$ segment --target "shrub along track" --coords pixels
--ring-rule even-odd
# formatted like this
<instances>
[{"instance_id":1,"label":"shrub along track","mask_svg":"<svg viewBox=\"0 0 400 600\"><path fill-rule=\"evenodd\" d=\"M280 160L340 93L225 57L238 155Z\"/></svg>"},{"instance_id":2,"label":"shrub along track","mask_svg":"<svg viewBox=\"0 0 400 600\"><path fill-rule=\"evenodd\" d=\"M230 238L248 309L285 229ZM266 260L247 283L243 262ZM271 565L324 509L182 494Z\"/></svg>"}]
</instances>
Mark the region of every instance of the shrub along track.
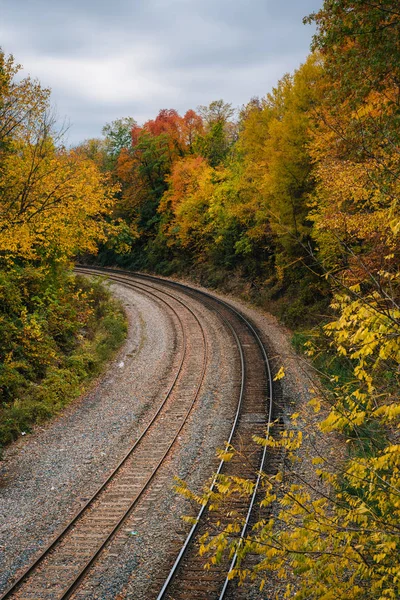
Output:
<instances>
[{"instance_id":1,"label":"shrub along track","mask_svg":"<svg viewBox=\"0 0 400 600\"><path fill-rule=\"evenodd\" d=\"M45 598L58 599L71 597L104 548L132 512L182 430L199 394L207 365L207 345L205 332L197 316L185 302L184 297L189 296L203 302L211 310L217 313L235 339L241 358L241 390L235 420L230 438L233 444L250 448L252 435L262 435L272 418L276 418L278 407L272 404L272 380L264 346L254 327L235 309L215 298L183 286L146 276L130 276L118 271L106 270L109 278L161 299L174 313L181 325L182 333L181 360L172 386L147 428L112 474L60 534L1 598ZM172 572L167 574L175 558L175 554L165 558L166 569L161 569L151 597L155 597L162 586L159 598L222 598L227 588L225 577L228 565L222 564L206 574L196 554L198 532L193 529L181 552ZM227 473L234 473L242 477L254 477L254 470L262 467L266 458L265 451L253 451L248 461L237 459L219 467ZM247 511L249 521L254 495L250 509L242 503L236 507L244 517ZM200 529L204 524L204 513L199 517Z\"/></svg>"}]
</instances>

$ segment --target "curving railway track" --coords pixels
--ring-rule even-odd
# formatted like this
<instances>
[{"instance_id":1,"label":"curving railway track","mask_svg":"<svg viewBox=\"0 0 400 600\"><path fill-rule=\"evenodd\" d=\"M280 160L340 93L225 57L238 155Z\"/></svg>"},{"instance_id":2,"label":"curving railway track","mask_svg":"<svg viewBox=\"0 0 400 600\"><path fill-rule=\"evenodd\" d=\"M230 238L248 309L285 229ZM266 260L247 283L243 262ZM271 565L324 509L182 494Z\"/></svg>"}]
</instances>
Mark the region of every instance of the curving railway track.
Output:
<instances>
[{"instance_id":1,"label":"curving railway track","mask_svg":"<svg viewBox=\"0 0 400 600\"><path fill-rule=\"evenodd\" d=\"M255 446L252 440L253 435L268 435L270 423L279 416L279 398L274 401L272 375L264 340L251 322L232 306L210 295L177 283L145 275L131 274L118 270L78 267L78 271L93 275L105 274L110 279L158 299L173 316L180 332L179 350L175 366L175 375L168 391L139 437L101 486L34 561L9 587L0 599L62 600L77 596L81 585L90 575L105 548L109 545L145 495L166 459L171 453L195 406L202 387L207 367L208 355L207 336L200 319L193 308L193 302L200 302L217 315L237 349L240 367L240 373L236 411L228 441L237 447L246 449L247 459L238 456L228 463L220 463L217 471L255 479L255 490L250 502L238 499L234 507L244 521L242 537L255 517L254 512L260 479L255 473L263 469L269 471L274 469L277 457L267 456L267 451ZM200 537L207 527L218 528L219 515L202 508L193 526L179 551L174 547L169 555L164 557L157 576L146 598L160 600L219 599L232 597L233 585L228 582L227 574L235 565L236 557L229 563L222 563L205 572L197 551Z\"/></svg>"}]
</instances>

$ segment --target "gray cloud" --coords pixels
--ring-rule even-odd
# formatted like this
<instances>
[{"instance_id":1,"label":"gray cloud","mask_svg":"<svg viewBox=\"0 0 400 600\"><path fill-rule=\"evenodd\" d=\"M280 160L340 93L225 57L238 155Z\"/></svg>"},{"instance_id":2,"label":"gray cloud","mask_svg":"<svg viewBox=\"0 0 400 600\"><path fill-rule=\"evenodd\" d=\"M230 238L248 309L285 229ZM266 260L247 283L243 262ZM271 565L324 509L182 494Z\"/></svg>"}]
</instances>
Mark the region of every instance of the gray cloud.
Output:
<instances>
[{"instance_id":1,"label":"gray cloud","mask_svg":"<svg viewBox=\"0 0 400 600\"><path fill-rule=\"evenodd\" d=\"M319 8L323 0L287 0L279 4L274 0L74 0L0 0L0 44L5 52L14 54L16 60L24 65L24 72L36 77L45 85L52 88L52 97L59 115L70 120L69 140L72 144L86 138L99 136L105 123L122 116L133 116L139 122L154 117L160 108L173 107L182 112L221 97L237 106L247 102L254 95L264 96L283 74L296 68L307 56L313 28L302 25L302 17Z\"/></svg>"}]
</instances>

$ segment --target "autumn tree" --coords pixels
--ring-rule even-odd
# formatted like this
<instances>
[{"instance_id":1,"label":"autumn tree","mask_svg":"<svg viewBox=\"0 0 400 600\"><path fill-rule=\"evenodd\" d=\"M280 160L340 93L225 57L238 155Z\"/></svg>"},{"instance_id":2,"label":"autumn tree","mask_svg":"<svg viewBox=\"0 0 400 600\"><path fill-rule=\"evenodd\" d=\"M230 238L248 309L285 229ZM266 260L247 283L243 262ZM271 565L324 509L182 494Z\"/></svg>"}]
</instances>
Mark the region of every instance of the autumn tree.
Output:
<instances>
[{"instance_id":1,"label":"autumn tree","mask_svg":"<svg viewBox=\"0 0 400 600\"><path fill-rule=\"evenodd\" d=\"M104 237L104 224L100 217L108 213L112 202L113 191L107 188L95 164L74 152L55 147L46 122L42 126L42 132L34 132L34 139L29 134L9 143L10 150L3 158L0 171L0 251L5 258L18 257L28 259L34 259L40 257L70 257L81 251L96 251L96 241Z\"/></svg>"},{"instance_id":2,"label":"autumn tree","mask_svg":"<svg viewBox=\"0 0 400 600\"><path fill-rule=\"evenodd\" d=\"M203 157L189 157L176 163L168 179L168 189L164 194L159 207L159 211L163 216L163 233L166 237L168 245L173 246L178 250L181 248L193 254L199 262L203 261L212 242L212 233L213 223L209 211L215 189L215 172Z\"/></svg>"},{"instance_id":3,"label":"autumn tree","mask_svg":"<svg viewBox=\"0 0 400 600\"><path fill-rule=\"evenodd\" d=\"M192 154L194 153L194 145L197 139L202 137L204 134L204 125L202 117L193 110L189 109L185 114L183 118L182 129L186 151Z\"/></svg>"},{"instance_id":4,"label":"autumn tree","mask_svg":"<svg viewBox=\"0 0 400 600\"><path fill-rule=\"evenodd\" d=\"M75 147L76 152L87 158L91 160L102 170L106 170L106 166L107 154L106 145L104 140L99 138L90 138L82 142Z\"/></svg>"},{"instance_id":5,"label":"autumn tree","mask_svg":"<svg viewBox=\"0 0 400 600\"><path fill-rule=\"evenodd\" d=\"M150 244L155 250L159 244L158 238L160 219L158 208L161 199L168 186L167 179L175 163L194 151L193 147L199 136L203 135L203 120L192 110L187 111L183 117L173 109L162 109L156 118L148 121L142 126L134 124L131 130L130 146L122 150L116 164L115 174L122 187L122 195L117 205L116 214L121 217L128 223L133 239L132 253L138 252L141 257L145 256L144 248ZM163 254L162 243L158 250Z\"/></svg>"},{"instance_id":6,"label":"autumn tree","mask_svg":"<svg viewBox=\"0 0 400 600\"><path fill-rule=\"evenodd\" d=\"M309 195L315 184L314 169L309 147L314 120L314 112L319 103L321 91L322 65L318 55L313 55L292 75L286 74L265 98L252 100L242 109L239 122L239 138L232 152L231 165L237 181L236 185L240 198L235 207L242 225L236 247L237 251L250 257L259 254L260 262L254 261L256 270L252 278L270 282L270 295L286 294L291 298L290 307L282 306L282 317L293 324L304 312L304 306L314 305L316 310L323 306L328 293L325 286L321 286L314 258L309 255L309 246L313 244L311 237L311 222L309 218Z\"/></svg>"},{"instance_id":7,"label":"autumn tree","mask_svg":"<svg viewBox=\"0 0 400 600\"><path fill-rule=\"evenodd\" d=\"M43 117L48 106L50 91L42 87L38 81L33 80L29 77L17 81L16 76L22 66L15 63L13 56L6 56L0 47L0 152L4 152L7 148L7 142L19 137L32 124L38 125Z\"/></svg>"},{"instance_id":8,"label":"autumn tree","mask_svg":"<svg viewBox=\"0 0 400 600\"><path fill-rule=\"evenodd\" d=\"M376 276L385 263L384 257L397 252L396 235L397 201L400 172L399 147L399 88L400 54L399 40L400 20L396 2L370 3L342 0L325 4L321 10L311 17L319 26L313 45L318 48L324 60L326 80L323 105L318 115L319 127L312 149L314 159L318 165L318 189L314 216L317 234L325 258L331 266L336 262L339 267L351 266L353 283L359 278L368 278L367 270L372 270ZM362 276L363 263L367 269Z\"/></svg>"},{"instance_id":9,"label":"autumn tree","mask_svg":"<svg viewBox=\"0 0 400 600\"><path fill-rule=\"evenodd\" d=\"M32 424L52 415L81 392L81 384L89 375L97 372L105 348L113 346L111 329L119 330L117 346L124 338L124 320L118 309L110 304L105 291L91 284L79 283L71 271L72 260L81 252L96 252L98 243L116 230L109 218L116 190L102 171L102 147L93 142L76 149L66 149L50 105L50 93L35 80L17 77L20 66L0 51L0 446L11 441L22 431L27 432ZM103 319L106 315L111 326L107 333ZM101 359L97 346L103 344ZM88 337L95 341L91 346Z\"/></svg>"}]
</instances>

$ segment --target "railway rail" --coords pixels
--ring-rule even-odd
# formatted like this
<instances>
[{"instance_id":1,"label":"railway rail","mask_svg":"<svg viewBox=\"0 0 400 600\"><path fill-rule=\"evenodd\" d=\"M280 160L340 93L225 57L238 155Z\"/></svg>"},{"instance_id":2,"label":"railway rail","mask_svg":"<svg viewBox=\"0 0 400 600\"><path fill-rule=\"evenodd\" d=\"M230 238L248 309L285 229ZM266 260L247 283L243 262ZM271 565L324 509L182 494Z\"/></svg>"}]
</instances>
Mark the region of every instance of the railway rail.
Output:
<instances>
[{"instance_id":1,"label":"railway rail","mask_svg":"<svg viewBox=\"0 0 400 600\"><path fill-rule=\"evenodd\" d=\"M230 463L221 461L210 489L214 488L218 474L234 475L254 480L254 490L249 503L242 499L234 505L236 513L244 519L241 538L245 536L248 528L255 519L256 498L260 491L261 471L275 472L281 457L269 451L267 468L267 448L255 450L253 435L268 437L272 420L279 416L279 404L272 399L274 388L272 370L264 342L254 325L241 313L227 303L208 294L175 282L168 282L170 286L181 289L195 297L199 296L205 298L208 305L214 308L222 319L227 320L227 312L236 315L236 330L232 328L241 355L242 371L242 385L236 414L228 441L237 448L252 449L252 454L243 462L239 455ZM222 599L231 596L238 599L238 590L233 588L228 575L236 565L237 555L229 562L223 561L208 571L204 571L204 558L200 557L198 551L202 534L208 530L217 531L219 522L223 522L223 515L218 511L208 515L204 505L198 513L196 520L184 543L157 596L157 600L191 600ZM155 280L150 276L143 276L148 279ZM281 420L278 427L283 425Z\"/></svg>"},{"instance_id":2,"label":"railway rail","mask_svg":"<svg viewBox=\"0 0 400 600\"><path fill-rule=\"evenodd\" d=\"M182 340L181 357L170 387L151 420L125 456L100 487L66 526L0 598L65 599L71 596L97 558L146 491L183 428L199 394L205 373L207 360L207 348L204 328L195 313L181 301L174 299L175 305L153 292L172 312L180 325ZM184 309L184 314L178 314L177 305ZM166 293L166 297L173 298L171 294ZM189 342L193 349L189 353Z\"/></svg>"},{"instance_id":3,"label":"railway rail","mask_svg":"<svg viewBox=\"0 0 400 600\"><path fill-rule=\"evenodd\" d=\"M252 436L268 434L271 421L277 417L278 405L272 401L272 373L264 343L254 325L232 306L210 295L177 283L149 276L110 269L91 269L79 267L78 271L90 274L102 274L114 281L136 289L163 302L180 327L181 350L174 378L169 389L146 428L104 483L37 558L0 597L0 600L44 599L63 600L72 597L104 550L133 511L153 480L177 439L194 407L204 380L208 357L206 334L200 320L184 298L189 297L204 304L219 316L235 342L240 356L241 372L240 392L229 442L238 447L253 448L251 456L245 462L238 456L228 463L220 463L217 471L249 478L266 467L267 450L253 447ZM208 513L203 506L177 557L169 556L162 567L148 598L183 600L228 598L231 586L226 575L235 566L236 555L230 564L222 563L205 572L197 552L199 538L206 527L215 526L220 515ZM250 504L240 501L235 508L245 521L241 534L243 538L253 517L260 480L259 474L255 481L255 489ZM180 402L173 402L179 396Z\"/></svg>"}]
</instances>

